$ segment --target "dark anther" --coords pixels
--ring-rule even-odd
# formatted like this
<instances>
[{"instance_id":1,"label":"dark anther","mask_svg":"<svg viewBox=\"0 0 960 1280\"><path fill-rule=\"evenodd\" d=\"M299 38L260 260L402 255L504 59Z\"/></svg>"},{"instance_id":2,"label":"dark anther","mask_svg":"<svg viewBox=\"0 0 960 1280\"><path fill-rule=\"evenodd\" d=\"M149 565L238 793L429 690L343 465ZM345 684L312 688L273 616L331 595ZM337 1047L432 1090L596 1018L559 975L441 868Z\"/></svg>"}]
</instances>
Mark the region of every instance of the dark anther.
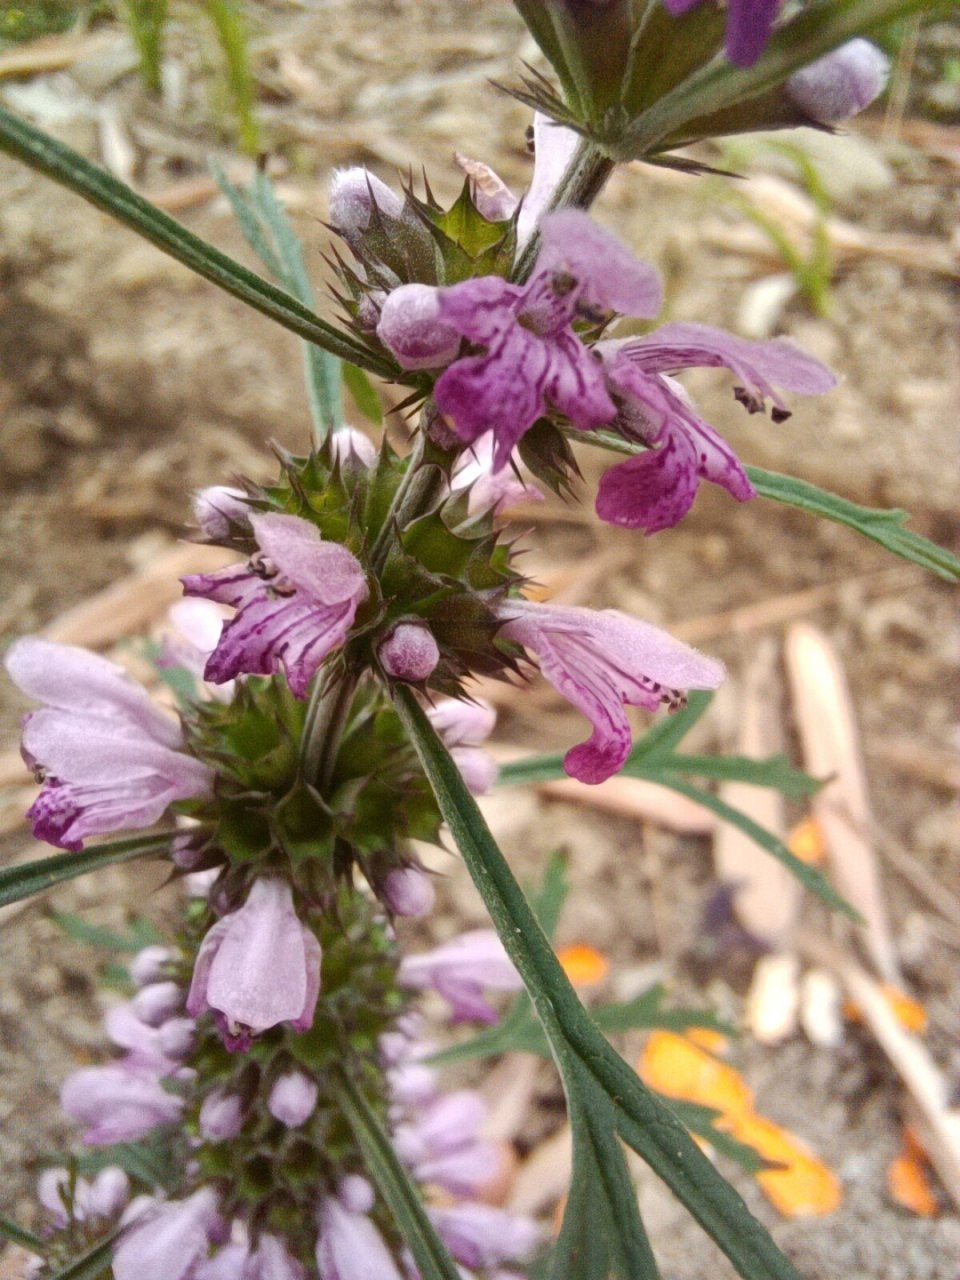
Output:
<instances>
[{"instance_id":1,"label":"dark anther","mask_svg":"<svg viewBox=\"0 0 960 1280\"><path fill-rule=\"evenodd\" d=\"M748 391L745 387L739 386L734 386L734 397L751 414L763 412L764 406L762 398Z\"/></svg>"},{"instance_id":2,"label":"dark anther","mask_svg":"<svg viewBox=\"0 0 960 1280\"><path fill-rule=\"evenodd\" d=\"M249 568L255 575L264 580L268 581L276 577L278 571L276 565L267 557L262 552L258 551L249 559Z\"/></svg>"},{"instance_id":3,"label":"dark anther","mask_svg":"<svg viewBox=\"0 0 960 1280\"><path fill-rule=\"evenodd\" d=\"M576 278L568 273L564 272L556 272L551 277L551 287L553 291L558 298L563 298L570 294L576 287L578 282Z\"/></svg>"},{"instance_id":4,"label":"dark anther","mask_svg":"<svg viewBox=\"0 0 960 1280\"><path fill-rule=\"evenodd\" d=\"M771 410L771 419L775 424L779 424L789 419L792 415L791 411L775 406Z\"/></svg>"},{"instance_id":5,"label":"dark anther","mask_svg":"<svg viewBox=\"0 0 960 1280\"><path fill-rule=\"evenodd\" d=\"M581 301L577 305L576 312L578 317L584 319L593 324L606 324L610 319L613 313L607 309Z\"/></svg>"},{"instance_id":6,"label":"dark anther","mask_svg":"<svg viewBox=\"0 0 960 1280\"><path fill-rule=\"evenodd\" d=\"M528 152L532 155L535 151L534 130L532 125L528 125L525 131L525 144Z\"/></svg>"}]
</instances>

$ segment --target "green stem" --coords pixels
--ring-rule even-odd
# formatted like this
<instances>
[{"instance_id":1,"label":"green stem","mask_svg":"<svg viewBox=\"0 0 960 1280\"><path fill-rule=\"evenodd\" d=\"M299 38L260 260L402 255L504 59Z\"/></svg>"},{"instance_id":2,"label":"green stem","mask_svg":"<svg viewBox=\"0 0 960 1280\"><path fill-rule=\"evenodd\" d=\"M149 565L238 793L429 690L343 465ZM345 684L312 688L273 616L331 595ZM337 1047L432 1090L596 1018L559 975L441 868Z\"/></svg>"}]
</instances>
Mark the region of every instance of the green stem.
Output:
<instances>
[{"instance_id":1,"label":"green stem","mask_svg":"<svg viewBox=\"0 0 960 1280\"><path fill-rule=\"evenodd\" d=\"M348 673L341 662L322 670L315 679L307 708L300 750L300 775L307 783L323 792L330 782L342 733L357 684L356 676Z\"/></svg>"}]
</instances>

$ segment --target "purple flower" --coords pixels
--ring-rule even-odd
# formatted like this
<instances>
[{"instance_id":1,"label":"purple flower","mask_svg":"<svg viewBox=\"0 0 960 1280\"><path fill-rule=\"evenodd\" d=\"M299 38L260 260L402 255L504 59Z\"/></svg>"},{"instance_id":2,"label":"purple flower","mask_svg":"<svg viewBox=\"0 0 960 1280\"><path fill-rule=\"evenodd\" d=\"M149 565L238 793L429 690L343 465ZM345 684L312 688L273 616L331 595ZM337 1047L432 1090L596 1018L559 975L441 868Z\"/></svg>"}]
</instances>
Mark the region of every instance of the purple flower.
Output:
<instances>
[{"instance_id":1,"label":"purple flower","mask_svg":"<svg viewBox=\"0 0 960 1280\"><path fill-rule=\"evenodd\" d=\"M740 381L735 394L750 412L762 411L766 397L772 402L771 416L778 422L790 416L775 386L805 394L821 394L836 385L836 378L824 365L783 338L755 343L706 325L672 322L644 337L600 342L596 347L610 386L623 402L615 427L622 435L648 444L652 448L609 469L601 479L596 505L598 514L608 522L653 533L676 524L688 512L702 478L720 485L740 502L756 494L741 464L729 446L696 412L686 392L667 374L687 367L728 367Z\"/></svg>"},{"instance_id":2,"label":"purple flower","mask_svg":"<svg viewBox=\"0 0 960 1280\"><path fill-rule=\"evenodd\" d=\"M183 1007L184 991L178 984L172 981L157 981L144 986L131 1000L130 1006L135 1016L151 1027L158 1027Z\"/></svg>"},{"instance_id":3,"label":"purple flower","mask_svg":"<svg viewBox=\"0 0 960 1280\"><path fill-rule=\"evenodd\" d=\"M434 287L419 283L403 284L392 291L383 303L376 331L379 338L392 352L404 370L442 368L455 358L460 348L459 331L442 316L439 290Z\"/></svg>"},{"instance_id":4,"label":"purple flower","mask_svg":"<svg viewBox=\"0 0 960 1280\"><path fill-rule=\"evenodd\" d=\"M386 675L394 679L411 682L422 682L432 674L438 664L440 656L437 644L429 628L421 623L400 622L377 648L377 656Z\"/></svg>"},{"instance_id":5,"label":"purple flower","mask_svg":"<svg viewBox=\"0 0 960 1280\"><path fill-rule=\"evenodd\" d=\"M439 291L439 318L485 352L455 360L438 380L434 393L438 408L458 436L469 443L491 430L496 440L494 469L501 470L523 433L550 407L564 414L577 427L588 430L610 422L616 414L599 365L571 327L578 317L599 318L614 310L637 316L653 316L660 307L661 285L653 269L637 260L626 246L579 211L570 209L546 216L541 222L542 247L529 283L515 286L496 276L478 277Z\"/></svg>"},{"instance_id":6,"label":"purple flower","mask_svg":"<svg viewBox=\"0 0 960 1280\"><path fill-rule=\"evenodd\" d=\"M87 1127L82 1140L89 1145L109 1145L120 1142L137 1141L158 1125L179 1120L183 1107L182 1099L166 1091L157 1076L150 1071L129 1069L120 1063L106 1066L85 1068L70 1075L62 1086L60 1098L62 1108L71 1118Z\"/></svg>"},{"instance_id":7,"label":"purple flower","mask_svg":"<svg viewBox=\"0 0 960 1280\"><path fill-rule=\"evenodd\" d=\"M429 708L428 717L448 748L469 790L475 795L482 795L494 785L498 774L498 767L493 757L478 745L492 733L496 720L496 712L489 704L482 701L467 702L454 699L446 699Z\"/></svg>"},{"instance_id":8,"label":"purple flower","mask_svg":"<svg viewBox=\"0 0 960 1280\"><path fill-rule=\"evenodd\" d=\"M139 950L128 967L131 979L139 988L166 980L169 965L175 958L176 953L168 946L152 945Z\"/></svg>"},{"instance_id":9,"label":"purple flower","mask_svg":"<svg viewBox=\"0 0 960 1280\"><path fill-rule=\"evenodd\" d=\"M282 1022L290 1022L296 1031L305 1031L312 1023L320 986L321 948L313 932L301 923L294 909L290 885L273 877L255 879L244 907L228 914L210 929L200 947L186 1004L187 1010L194 1017L211 1008L228 1049L248 1048L252 1037Z\"/></svg>"},{"instance_id":10,"label":"purple flower","mask_svg":"<svg viewBox=\"0 0 960 1280\"><path fill-rule=\"evenodd\" d=\"M780 4L780 0L729 0L727 8L726 37L726 50L728 58L739 66L746 67L753 65L759 58L769 38ZM663 0L671 15L677 16L697 6L702 0Z\"/></svg>"},{"instance_id":11,"label":"purple flower","mask_svg":"<svg viewBox=\"0 0 960 1280\"><path fill-rule=\"evenodd\" d=\"M128 1051L127 1065L134 1069L142 1067L159 1076L171 1074L178 1069L180 1064L174 1055L167 1052L168 1037L163 1034L168 1022L158 1027L149 1025L138 1016L132 1002L124 1002L110 1007L105 1014L104 1023L107 1035L114 1044ZM187 1042L188 1051L192 1039ZM190 1027L192 1034L192 1021Z\"/></svg>"},{"instance_id":12,"label":"purple flower","mask_svg":"<svg viewBox=\"0 0 960 1280\"><path fill-rule=\"evenodd\" d=\"M499 515L506 509L520 502L538 502L543 500L543 495L539 488L518 478L515 459L511 458L509 464L498 471L494 470L493 462L495 443L493 433L488 433L474 442L471 448L460 455L453 476L453 493L458 494L466 491L468 495L468 512L472 515L492 511Z\"/></svg>"},{"instance_id":13,"label":"purple flower","mask_svg":"<svg viewBox=\"0 0 960 1280\"><path fill-rule=\"evenodd\" d=\"M889 60L882 51L867 41L859 38L850 41L792 75L786 82L786 91L790 98L814 120L825 123L843 120L865 109L882 91L886 85L890 68Z\"/></svg>"},{"instance_id":14,"label":"purple flower","mask_svg":"<svg viewBox=\"0 0 960 1280\"><path fill-rule=\"evenodd\" d=\"M567 751L564 761L565 772L585 783L601 783L621 768L631 749L631 730L623 707L634 704L654 711L662 704L681 705L686 689L716 689L725 677L724 665L675 639L660 628L613 610L598 611L577 607L557 607L512 600L502 607L503 635L535 653L542 672L555 688L590 720L594 730L589 740Z\"/></svg>"},{"instance_id":15,"label":"purple flower","mask_svg":"<svg viewBox=\"0 0 960 1280\"><path fill-rule=\"evenodd\" d=\"M288 1128L300 1127L314 1111L318 1096L318 1085L301 1071L293 1071L279 1077L274 1084L268 1098L268 1111Z\"/></svg>"},{"instance_id":16,"label":"purple flower","mask_svg":"<svg viewBox=\"0 0 960 1280\"><path fill-rule=\"evenodd\" d=\"M209 539L215 541L223 540L238 532L249 534L250 520L253 509L244 490L233 487L217 485L205 488L194 494L192 504L194 517L202 533Z\"/></svg>"},{"instance_id":17,"label":"purple flower","mask_svg":"<svg viewBox=\"0 0 960 1280\"><path fill-rule=\"evenodd\" d=\"M211 1236L215 1234L218 1223L216 1194L209 1188L202 1188L184 1201L160 1202L155 1211L141 1215L125 1234L115 1250L112 1263L115 1280L189 1280L207 1251Z\"/></svg>"},{"instance_id":18,"label":"purple flower","mask_svg":"<svg viewBox=\"0 0 960 1280\"><path fill-rule=\"evenodd\" d=\"M129 1199L129 1179L123 1170L115 1166L107 1166L91 1181L79 1176L75 1182L72 1207L74 1220L87 1221L94 1219L112 1219L120 1213ZM52 1168L44 1171L38 1180L37 1193L39 1201L52 1216L57 1227L66 1226L69 1220L66 1208L66 1194L69 1188L70 1176L66 1168Z\"/></svg>"},{"instance_id":19,"label":"purple flower","mask_svg":"<svg viewBox=\"0 0 960 1280\"><path fill-rule=\"evenodd\" d=\"M179 599L166 613L171 632L164 636L161 653L156 665L164 668L179 667L187 671L198 681L202 680L206 665L219 642L228 615L225 608L210 599ZM230 702L235 688L232 680L217 686L206 686L206 692L219 701Z\"/></svg>"},{"instance_id":20,"label":"purple flower","mask_svg":"<svg viewBox=\"0 0 960 1280\"><path fill-rule=\"evenodd\" d=\"M28 812L35 836L65 849L79 850L85 837L154 825L172 802L201 795L210 789L212 774L206 766L182 752L183 738L179 725L150 700L148 694L113 663L85 650L27 637L14 643L6 654L5 665L13 681L25 693L47 705L25 717L21 748L25 759L45 782L41 793Z\"/></svg>"},{"instance_id":21,"label":"purple flower","mask_svg":"<svg viewBox=\"0 0 960 1280\"><path fill-rule=\"evenodd\" d=\"M330 1197L324 1202L320 1215L320 1234L317 1242L316 1255L320 1280L401 1280L400 1273L394 1260L375 1225L365 1213L350 1211L337 1198Z\"/></svg>"},{"instance_id":22,"label":"purple flower","mask_svg":"<svg viewBox=\"0 0 960 1280\"><path fill-rule=\"evenodd\" d=\"M282 1242L275 1236L264 1234L260 1238L256 1251L250 1254L242 1273L242 1280L304 1280L304 1269L300 1262L292 1257Z\"/></svg>"},{"instance_id":23,"label":"purple flower","mask_svg":"<svg viewBox=\"0 0 960 1280\"><path fill-rule=\"evenodd\" d=\"M185 593L235 606L238 614L226 624L205 668L204 678L218 685L243 673L273 675L283 665L292 691L299 698L305 697L311 680L326 656L344 641L361 602L369 595L361 565L346 547L324 541L313 524L296 516L269 514L249 517L260 552L246 565L183 578Z\"/></svg>"},{"instance_id":24,"label":"purple flower","mask_svg":"<svg viewBox=\"0 0 960 1280\"><path fill-rule=\"evenodd\" d=\"M471 1020L492 1023L500 1017L484 996L484 990L515 992L522 988L522 981L494 930L473 930L465 933L427 953L403 956L398 971L400 985L415 989L433 988L450 1003L454 1022Z\"/></svg>"},{"instance_id":25,"label":"purple flower","mask_svg":"<svg viewBox=\"0 0 960 1280\"><path fill-rule=\"evenodd\" d=\"M493 1267L505 1261L523 1261L534 1251L540 1239L540 1230L532 1220L484 1204L470 1203L451 1208L430 1210L430 1215L439 1233L456 1260L470 1269Z\"/></svg>"},{"instance_id":26,"label":"purple flower","mask_svg":"<svg viewBox=\"0 0 960 1280\"><path fill-rule=\"evenodd\" d=\"M421 1184L438 1184L457 1196L468 1196L496 1176L500 1161L497 1147L480 1136L480 1131L487 1118L487 1107L481 1096L473 1090L461 1090L443 1095L430 1102L413 1123L398 1126L394 1133L394 1145L400 1158L410 1167Z\"/></svg>"}]
</instances>

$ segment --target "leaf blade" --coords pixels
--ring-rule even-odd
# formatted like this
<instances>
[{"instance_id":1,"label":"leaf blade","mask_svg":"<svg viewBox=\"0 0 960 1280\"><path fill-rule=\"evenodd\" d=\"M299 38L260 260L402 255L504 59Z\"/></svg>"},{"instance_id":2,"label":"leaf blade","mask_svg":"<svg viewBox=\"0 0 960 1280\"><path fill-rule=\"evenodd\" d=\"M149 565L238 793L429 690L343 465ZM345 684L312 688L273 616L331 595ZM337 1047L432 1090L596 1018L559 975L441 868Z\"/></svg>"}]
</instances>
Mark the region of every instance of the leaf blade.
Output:
<instances>
[{"instance_id":1,"label":"leaf blade","mask_svg":"<svg viewBox=\"0 0 960 1280\"><path fill-rule=\"evenodd\" d=\"M47 858L0 870L0 908L43 892L62 882L87 874L104 866L159 854L169 849L173 833L165 833L152 837L139 837L89 847L76 853L54 854Z\"/></svg>"}]
</instances>

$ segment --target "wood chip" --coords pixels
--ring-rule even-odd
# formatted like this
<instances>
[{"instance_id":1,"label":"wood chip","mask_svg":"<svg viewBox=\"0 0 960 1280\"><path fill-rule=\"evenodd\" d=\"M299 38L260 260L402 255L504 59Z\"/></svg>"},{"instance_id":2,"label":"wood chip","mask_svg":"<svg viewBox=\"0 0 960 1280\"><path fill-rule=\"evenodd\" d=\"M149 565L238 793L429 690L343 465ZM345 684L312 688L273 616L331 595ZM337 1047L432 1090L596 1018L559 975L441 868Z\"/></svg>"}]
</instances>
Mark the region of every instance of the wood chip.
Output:
<instances>
[{"instance_id":1,"label":"wood chip","mask_svg":"<svg viewBox=\"0 0 960 1280\"><path fill-rule=\"evenodd\" d=\"M838 889L864 917L863 941L880 975L892 984L903 985L890 928L877 856L871 839L873 824L852 701L840 658L826 635L809 624L797 623L787 632L786 657L806 769L815 777L831 779L813 799L813 812L823 831L832 873Z\"/></svg>"},{"instance_id":2,"label":"wood chip","mask_svg":"<svg viewBox=\"0 0 960 1280\"><path fill-rule=\"evenodd\" d=\"M564 1126L539 1145L521 1165L517 1173L511 1198L508 1206L512 1212L537 1216L556 1203L567 1191L571 1179L573 1159L572 1136L569 1124Z\"/></svg>"},{"instance_id":3,"label":"wood chip","mask_svg":"<svg viewBox=\"0 0 960 1280\"><path fill-rule=\"evenodd\" d=\"M759 848L751 838L729 823L718 823L714 840L714 865L720 882L737 887L732 906L739 921L748 932L773 948L785 946L801 905L802 891L797 879L781 863ZM748 757L761 759L783 751L782 698L777 672L778 651L772 638L758 647L744 675L739 738L735 749ZM786 831L783 797L776 789L729 781L720 786L720 798L774 834L784 838Z\"/></svg>"},{"instance_id":4,"label":"wood chip","mask_svg":"<svg viewBox=\"0 0 960 1280\"><path fill-rule=\"evenodd\" d=\"M842 992L838 981L834 975L825 969L814 967L805 972L802 980L799 1017L802 1028L811 1043L818 1047L833 1050L839 1048L843 1041L845 1032L842 1010Z\"/></svg>"},{"instance_id":5,"label":"wood chip","mask_svg":"<svg viewBox=\"0 0 960 1280\"><path fill-rule=\"evenodd\" d=\"M777 1044L794 1034L797 1028L800 1003L800 967L797 957L791 953L766 955L760 958L755 968L745 1007L745 1020L754 1038L761 1043L769 1045Z\"/></svg>"},{"instance_id":6,"label":"wood chip","mask_svg":"<svg viewBox=\"0 0 960 1280\"><path fill-rule=\"evenodd\" d=\"M91 33L55 35L46 36L4 49L0 54L0 79L11 79L64 70L80 60L101 52L112 45L125 43L115 32L101 31Z\"/></svg>"}]
</instances>

